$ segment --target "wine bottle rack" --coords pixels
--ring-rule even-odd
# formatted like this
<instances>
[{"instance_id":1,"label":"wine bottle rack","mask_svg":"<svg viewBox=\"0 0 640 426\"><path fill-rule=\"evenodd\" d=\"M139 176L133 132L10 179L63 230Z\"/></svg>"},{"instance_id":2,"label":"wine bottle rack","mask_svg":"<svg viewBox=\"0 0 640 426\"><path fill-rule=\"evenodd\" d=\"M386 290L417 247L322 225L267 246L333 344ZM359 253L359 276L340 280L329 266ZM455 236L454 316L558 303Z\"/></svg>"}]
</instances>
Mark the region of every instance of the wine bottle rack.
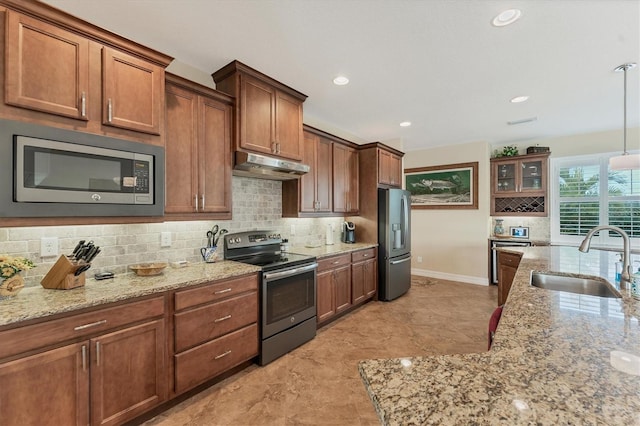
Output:
<instances>
[{"instance_id":1,"label":"wine bottle rack","mask_svg":"<svg viewBox=\"0 0 640 426\"><path fill-rule=\"evenodd\" d=\"M494 210L496 214L505 215L521 215L546 216L545 207L545 203L546 201L544 196L532 196L530 197L495 197L493 201L494 203Z\"/></svg>"}]
</instances>

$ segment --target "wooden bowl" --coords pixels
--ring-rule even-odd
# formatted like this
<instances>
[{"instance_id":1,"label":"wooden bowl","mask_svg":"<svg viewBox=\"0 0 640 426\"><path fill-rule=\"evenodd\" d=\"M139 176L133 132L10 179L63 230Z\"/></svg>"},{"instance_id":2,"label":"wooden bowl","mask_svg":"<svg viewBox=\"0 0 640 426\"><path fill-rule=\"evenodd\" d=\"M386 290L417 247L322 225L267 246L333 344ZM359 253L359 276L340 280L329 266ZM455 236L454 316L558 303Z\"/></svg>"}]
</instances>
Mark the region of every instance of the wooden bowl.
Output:
<instances>
[{"instance_id":1,"label":"wooden bowl","mask_svg":"<svg viewBox=\"0 0 640 426\"><path fill-rule=\"evenodd\" d=\"M167 263L148 263L144 264L131 265L129 268L133 270L138 276L152 276L162 274L163 270L167 267Z\"/></svg>"}]
</instances>

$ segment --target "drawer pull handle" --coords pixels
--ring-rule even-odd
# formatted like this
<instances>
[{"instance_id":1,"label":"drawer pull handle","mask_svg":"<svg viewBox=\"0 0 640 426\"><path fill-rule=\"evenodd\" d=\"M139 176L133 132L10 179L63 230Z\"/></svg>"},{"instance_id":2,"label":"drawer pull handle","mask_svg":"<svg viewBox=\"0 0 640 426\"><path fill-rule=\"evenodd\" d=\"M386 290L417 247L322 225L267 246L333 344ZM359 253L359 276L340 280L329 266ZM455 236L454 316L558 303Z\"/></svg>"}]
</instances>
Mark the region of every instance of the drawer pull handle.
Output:
<instances>
[{"instance_id":1,"label":"drawer pull handle","mask_svg":"<svg viewBox=\"0 0 640 426\"><path fill-rule=\"evenodd\" d=\"M230 288L225 288L227 289L216 291L215 290L214 294L222 294L232 291L232 289Z\"/></svg>"},{"instance_id":2,"label":"drawer pull handle","mask_svg":"<svg viewBox=\"0 0 640 426\"><path fill-rule=\"evenodd\" d=\"M217 360L222 358L230 354L231 354L232 351L231 350L227 350L227 351L221 354L214 357L214 360Z\"/></svg>"},{"instance_id":3,"label":"drawer pull handle","mask_svg":"<svg viewBox=\"0 0 640 426\"><path fill-rule=\"evenodd\" d=\"M229 319L233 316L230 314L223 317L219 318L215 320L214 319L214 323L216 323L224 321Z\"/></svg>"},{"instance_id":4,"label":"drawer pull handle","mask_svg":"<svg viewBox=\"0 0 640 426\"><path fill-rule=\"evenodd\" d=\"M331 263L335 265L340 263L340 261L333 261L335 262Z\"/></svg>"},{"instance_id":5,"label":"drawer pull handle","mask_svg":"<svg viewBox=\"0 0 640 426\"><path fill-rule=\"evenodd\" d=\"M83 325L74 327L74 331L77 331L93 327L105 324L107 323L107 320L102 320L96 322Z\"/></svg>"},{"instance_id":6,"label":"drawer pull handle","mask_svg":"<svg viewBox=\"0 0 640 426\"><path fill-rule=\"evenodd\" d=\"M370 255L366 254L363 254L363 257L367 257Z\"/></svg>"}]
</instances>

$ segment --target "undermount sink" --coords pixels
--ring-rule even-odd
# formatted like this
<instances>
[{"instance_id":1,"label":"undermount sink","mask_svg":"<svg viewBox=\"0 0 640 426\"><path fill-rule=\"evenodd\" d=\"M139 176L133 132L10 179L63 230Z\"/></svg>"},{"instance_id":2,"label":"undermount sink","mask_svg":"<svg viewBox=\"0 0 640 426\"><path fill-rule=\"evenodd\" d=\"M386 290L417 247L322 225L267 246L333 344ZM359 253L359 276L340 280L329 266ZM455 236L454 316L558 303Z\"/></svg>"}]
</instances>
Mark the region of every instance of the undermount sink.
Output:
<instances>
[{"instance_id":1,"label":"undermount sink","mask_svg":"<svg viewBox=\"0 0 640 426\"><path fill-rule=\"evenodd\" d=\"M563 275L546 272L535 272L531 272L530 285L544 289L568 292L610 298L621 298L620 293L610 284L604 280L601 281L596 279Z\"/></svg>"}]
</instances>

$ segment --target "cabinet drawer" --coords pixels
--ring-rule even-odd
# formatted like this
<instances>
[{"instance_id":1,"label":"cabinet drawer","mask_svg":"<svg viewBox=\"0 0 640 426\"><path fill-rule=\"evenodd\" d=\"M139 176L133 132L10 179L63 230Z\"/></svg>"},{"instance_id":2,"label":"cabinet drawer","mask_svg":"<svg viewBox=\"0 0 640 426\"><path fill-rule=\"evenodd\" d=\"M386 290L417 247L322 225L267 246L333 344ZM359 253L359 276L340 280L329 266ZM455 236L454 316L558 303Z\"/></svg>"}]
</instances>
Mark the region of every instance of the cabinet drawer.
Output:
<instances>
[{"instance_id":1,"label":"cabinet drawer","mask_svg":"<svg viewBox=\"0 0 640 426\"><path fill-rule=\"evenodd\" d=\"M516 254L502 252L498 252L498 263L503 265L507 265L511 266L516 267L520 264L521 256Z\"/></svg>"},{"instance_id":2,"label":"cabinet drawer","mask_svg":"<svg viewBox=\"0 0 640 426\"><path fill-rule=\"evenodd\" d=\"M255 323L249 326L174 356L175 364L175 392L180 393L222 373L231 368L258 355L258 328Z\"/></svg>"},{"instance_id":3,"label":"cabinet drawer","mask_svg":"<svg viewBox=\"0 0 640 426\"><path fill-rule=\"evenodd\" d=\"M347 252L347 254L335 256L318 260L318 273L323 271L337 268L341 266L348 265L351 263L351 254Z\"/></svg>"},{"instance_id":4,"label":"cabinet drawer","mask_svg":"<svg viewBox=\"0 0 640 426\"><path fill-rule=\"evenodd\" d=\"M196 345L218 337L252 323L258 322L258 297L256 291L243 295L183 312L175 314L175 352L179 352Z\"/></svg>"},{"instance_id":5,"label":"cabinet drawer","mask_svg":"<svg viewBox=\"0 0 640 426\"><path fill-rule=\"evenodd\" d=\"M360 250L352 253L351 255L351 259L352 263L354 263L375 258L375 248L369 248L371 249Z\"/></svg>"},{"instance_id":6,"label":"cabinet drawer","mask_svg":"<svg viewBox=\"0 0 640 426\"><path fill-rule=\"evenodd\" d=\"M258 290L258 275L252 275L213 283L202 287L181 291L175 293L175 311L202 304L215 301L249 291Z\"/></svg>"},{"instance_id":7,"label":"cabinet drawer","mask_svg":"<svg viewBox=\"0 0 640 426\"><path fill-rule=\"evenodd\" d=\"M146 319L161 316L164 312L164 296L140 301L57 319L0 332L0 359L9 356L74 339Z\"/></svg>"}]
</instances>

